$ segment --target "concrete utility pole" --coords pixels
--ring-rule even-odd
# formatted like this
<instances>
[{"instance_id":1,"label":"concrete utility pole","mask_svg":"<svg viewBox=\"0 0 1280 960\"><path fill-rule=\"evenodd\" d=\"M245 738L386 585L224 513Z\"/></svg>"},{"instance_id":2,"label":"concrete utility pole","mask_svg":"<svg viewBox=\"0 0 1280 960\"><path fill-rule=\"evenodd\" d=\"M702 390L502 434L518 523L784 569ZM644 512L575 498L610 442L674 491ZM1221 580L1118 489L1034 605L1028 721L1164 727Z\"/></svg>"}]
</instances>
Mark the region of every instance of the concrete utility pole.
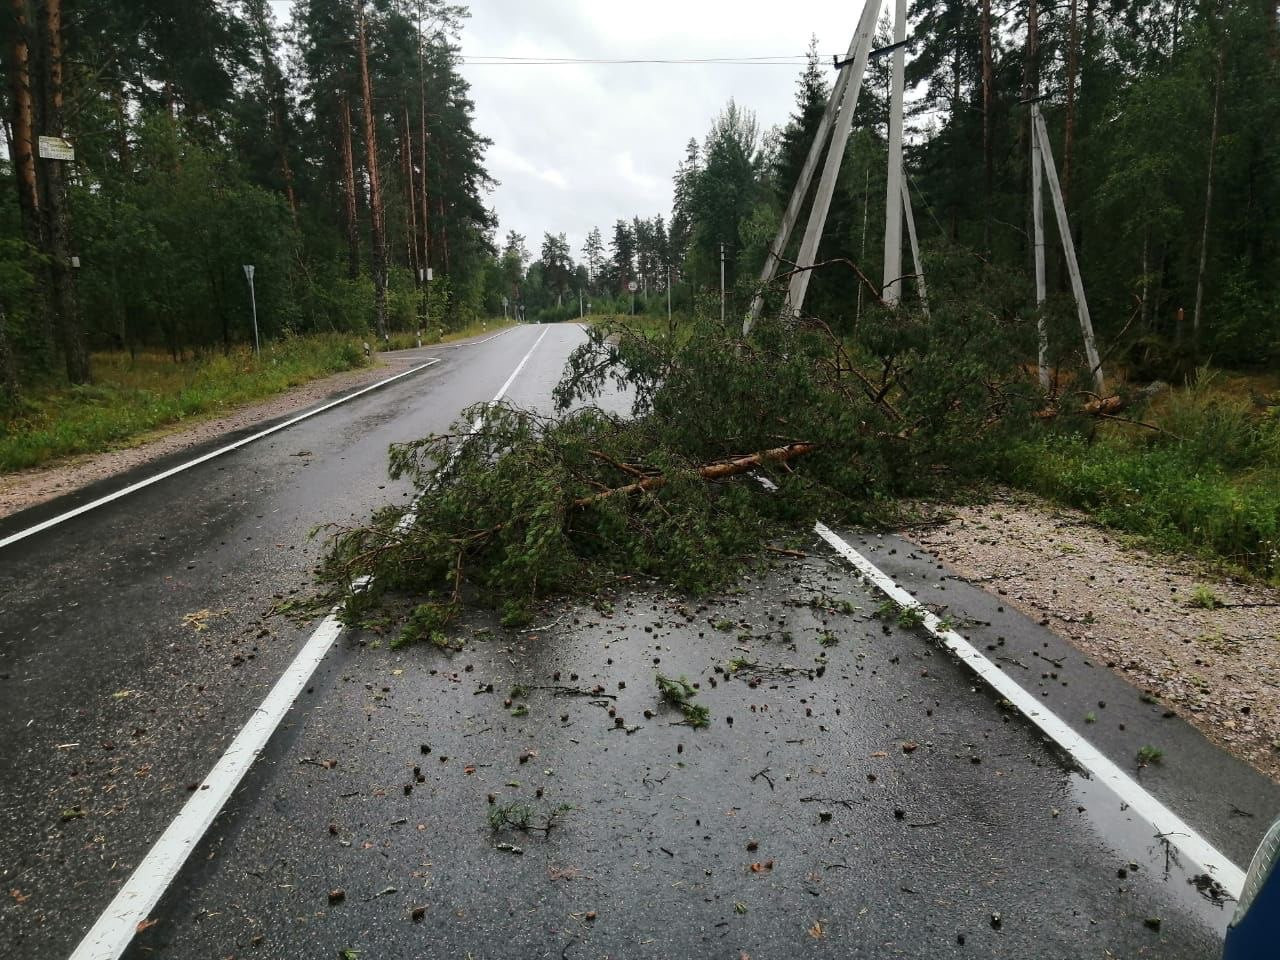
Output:
<instances>
[{"instance_id":1,"label":"concrete utility pole","mask_svg":"<svg viewBox=\"0 0 1280 960\"><path fill-rule=\"evenodd\" d=\"M1054 205L1057 223L1074 295L1087 358L1099 395L1105 395L1105 382L1080 272L1046 126L1037 104L1032 104L1033 129L1039 141L1043 169Z\"/></svg>"},{"instance_id":2,"label":"concrete utility pole","mask_svg":"<svg viewBox=\"0 0 1280 960\"><path fill-rule=\"evenodd\" d=\"M752 302L750 311L743 324L743 336L749 334L751 326L758 320L764 304L764 288L772 281L798 219L801 207L807 195L823 149L827 141L850 77L850 68L846 66L839 70L805 161L763 265L758 284L759 288ZM846 54L846 62L855 59L858 39L856 33Z\"/></svg>"},{"instance_id":3,"label":"concrete utility pole","mask_svg":"<svg viewBox=\"0 0 1280 960\"><path fill-rule=\"evenodd\" d=\"M905 176L901 180L901 199L903 207L916 276L916 283L921 302L921 308L927 320L930 316L929 311L923 264L920 253L913 210Z\"/></svg>"},{"instance_id":4,"label":"concrete utility pole","mask_svg":"<svg viewBox=\"0 0 1280 960\"><path fill-rule=\"evenodd\" d=\"M1032 104L1032 187L1033 239L1038 345L1038 369L1041 388L1048 392L1050 386L1050 374L1048 364L1048 345L1047 322L1043 312L1046 299L1045 246L1042 187L1043 173L1043 163L1039 138L1035 130L1035 118L1038 114L1038 106Z\"/></svg>"},{"instance_id":5,"label":"concrete utility pole","mask_svg":"<svg viewBox=\"0 0 1280 960\"><path fill-rule=\"evenodd\" d=\"M888 165L884 246L884 266L881 299L892 308L900 300L902 291L902 262L901 252L904 199L903 186L903 95L905 60L905 49L900 45L906 40L906 0L895 0L894 43L897 47L892 54L890 104L888 127Z\"/></svg>"},{"instance_id":6,"label":"concrete utility pole","mask_svg":"<svg viewBox=\"0 0 1280 960\"><path fill-rule=\"evenodd\" d=\"M255 354L260 356L260 346L258 324L256 306L256 294L254 280L255 270L255 266L251 264L244 264L243 269L248 282L251 296L251 301L253 324L255 347Z\"/></svg>"},{"instance_id":7,"label":"concrete utility pole","mask_svg":"<svg viewBox=\"0 0 1280 960\"><path fill-rule=\"evenodd\" d=\"M787 301L787 313L794 317L801 312L809 283L819 244L832 199L851 128L881 0L866 0L853 44L854 54L850 61L845 61L844 68L850 71L834 132L830 143L814 203L797 258L798 270L791 277Z\"/></svg>"}]
</instances>

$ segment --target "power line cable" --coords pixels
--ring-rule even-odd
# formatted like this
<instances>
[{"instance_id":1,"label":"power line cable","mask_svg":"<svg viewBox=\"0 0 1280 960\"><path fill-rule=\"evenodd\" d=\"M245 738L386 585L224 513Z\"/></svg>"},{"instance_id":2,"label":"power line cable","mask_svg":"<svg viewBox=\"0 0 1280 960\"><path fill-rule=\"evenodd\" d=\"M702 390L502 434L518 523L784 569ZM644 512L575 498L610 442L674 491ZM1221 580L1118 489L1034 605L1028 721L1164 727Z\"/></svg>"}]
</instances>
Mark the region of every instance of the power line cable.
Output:
<instances>
[{"instance_id":1,"label":"power line cable","mask_svg":"<svg viewBox=\"0 0 1280 960\"><path fill-rule=\"evenodd\" d=\"M807 54L794 55L712 57L688 58L609 58L605 57L589 58L561 57L464 55L460 58L466 64L482 66L598 65L733 65L756 66L788 66L803 65L808 62Z\"/></svg>"}]
</instances>

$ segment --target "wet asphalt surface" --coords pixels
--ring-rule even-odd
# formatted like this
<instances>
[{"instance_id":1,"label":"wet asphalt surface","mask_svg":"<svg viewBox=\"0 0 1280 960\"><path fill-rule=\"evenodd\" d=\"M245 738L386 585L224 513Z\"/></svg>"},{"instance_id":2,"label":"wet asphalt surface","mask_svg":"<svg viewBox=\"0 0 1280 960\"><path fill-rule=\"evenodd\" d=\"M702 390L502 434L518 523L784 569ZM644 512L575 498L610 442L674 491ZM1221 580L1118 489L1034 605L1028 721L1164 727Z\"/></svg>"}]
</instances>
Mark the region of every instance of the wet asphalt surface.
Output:
<instances>
[{"instance_id":1,"label":"wet asphalt surface","mask_svg":"<svg viewBox=\"0 0 1280 960\"><path fill-rule=\"evenodd\" d=\"M371 634L341 639L132 946L127 957L410 957L795 956L1216 957L1230 908L1198 893L1187 870L1104 789L1090 783L920 634L872 617L881 600L815 543L808 560L786 563L704 606L639 585L604 605L553 610L539 629L510 633L476 616L458 630L464 651L388 650ZM428 370L0 553L0 878L8 895L0 909L0 955L64 958L219 755L311 630L268 611L304 591L320 546L306 535L317 523L359 520L402 491L386 486L386 444L445 429L465 404L490 399L543 329L520 327L484 345L420 351L445 360ZM1011 671L1125 767L1143 743L1163 746L1165 762L1141 771L1144 784L1242 864L1280 803L1280 791L1119 679L980 589L956 580L904 541L871 539L868 556L932 604L945 604L964 632ZM512 401L543 406L580 331L554 327L511 390ZM656 693L657 671L696 682L711 725L695 731ZM492 828L495 810L536 829ZM0 535L42 519L33 511Z\"/></svg>"},{"instance_id":2,"label":"wet asphalt surface","mask_svg":"<svg viewBox=\"0 0 1280 960\"><path fill-rule=\"evenodd\" d=\"M447 429L464 406L490 400L543 331L519 326L484 344L437 346L395 354L388 376L433 355L443 360L428 369L0 551L0 886L0 956L57 957L68 954L272 685L312 629L269 614L273 606L304 594L323 541L308 536L319 524L364 521L374 508L406 493L386 480L387 445ZM0 521L0 535L6 535L262 428L249 430ZM550 333L534 355L557 374L581 332L566 325Z\"/></svg>"},{"instance_id":3,"label":"wet asphalt surface","mask_svg":"<svg viewBox=\"0 0 1280 960\"><path fill-rule=\"evenodd\" d=\"M348 948L365 957L1048 957L1212 958L1230 910L1203 899L1149 831L1116 829L1120 804L1069 771L1028 726L971 685L967 672L918 636L872 617L879 598L838 567L817 559L785 566L706 606L643 589L617 597L608 616L588 607L553 612L547 628L512 634L478 620L458 632L467 645L458 655L419 648L395 653L351 639L205 843L129 957L333 957ZM657 694L656 673L688 678L711 715L707 729L693 729ZM492 827L490 816L511 804L527 805L534 828L568 804L549 832Z\"/></svg>"}]
</instances>

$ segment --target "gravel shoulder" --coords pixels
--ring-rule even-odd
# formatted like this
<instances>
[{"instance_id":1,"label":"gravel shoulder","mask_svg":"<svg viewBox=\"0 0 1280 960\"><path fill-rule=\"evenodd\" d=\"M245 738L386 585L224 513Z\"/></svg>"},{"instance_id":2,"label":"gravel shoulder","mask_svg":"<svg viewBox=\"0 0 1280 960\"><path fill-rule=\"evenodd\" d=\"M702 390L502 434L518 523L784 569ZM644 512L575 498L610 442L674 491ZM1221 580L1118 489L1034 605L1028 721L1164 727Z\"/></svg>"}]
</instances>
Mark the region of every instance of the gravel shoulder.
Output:
<instances>
[{"instance_id":1,"label":"gravel shoulder","mask_svg":"<svg viewBox=\"0 0 1280 960\"><path fill-rule=\"evenodd\" d=\"M335 394L357 389L389 376L404 364L380 360L370 366L339 373L301 385L275 397L203 419L179 422L132 440L117 449L65 459L28 470L0 475L0 519L174 453L199 445L217 437L305 409Z\"/></svg>"},{"instance_id":2,"label":"gravel shoulder","mask_svg":"<svg viewBox=\"0 0 1280 960\"><path fill-rule=\"evenodd\" d=\"M976 584L982 584L1095 659L1107 665L1198 728L1206 737L1280 783L1280 591L1261 583L1226 576L1192 560L1149 552L1099 528L1083 513L1020 494L1002 493L986 504L932 508L943 520L906 534ZM1208 610L1191 602L1198 587L1208 588L1224 606Z\"/></svg>"}]
</instances>

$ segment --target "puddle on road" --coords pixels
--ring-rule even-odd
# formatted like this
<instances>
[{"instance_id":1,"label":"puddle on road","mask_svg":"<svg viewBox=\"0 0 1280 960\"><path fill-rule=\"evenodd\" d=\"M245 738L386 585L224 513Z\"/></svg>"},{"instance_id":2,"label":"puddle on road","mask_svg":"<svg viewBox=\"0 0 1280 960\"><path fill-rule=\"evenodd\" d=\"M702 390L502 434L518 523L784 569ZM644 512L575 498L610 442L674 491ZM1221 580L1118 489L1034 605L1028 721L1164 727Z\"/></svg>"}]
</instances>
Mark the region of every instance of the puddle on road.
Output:
<instances>
[{"instance_id":1,"label":"puddle on road","mask_svg":"<svg viewBox=\"0 0 1280 960\"><path fill-rule=\"evenodd\" d=\"M1148 886L1154 881L1176 903L1217 931L1224 932L1235 909L1235 902L1195 864L1189 861L1170 843L1155 832L1151 824L1132 810L1106 784L1079 773L1071 773L1066 784L1070 798L1096 833L1116 854L1116 874L1114 879L1117 895L1124 895L1136 884L1145 881Z\"/></svg>"}]
</instances>

